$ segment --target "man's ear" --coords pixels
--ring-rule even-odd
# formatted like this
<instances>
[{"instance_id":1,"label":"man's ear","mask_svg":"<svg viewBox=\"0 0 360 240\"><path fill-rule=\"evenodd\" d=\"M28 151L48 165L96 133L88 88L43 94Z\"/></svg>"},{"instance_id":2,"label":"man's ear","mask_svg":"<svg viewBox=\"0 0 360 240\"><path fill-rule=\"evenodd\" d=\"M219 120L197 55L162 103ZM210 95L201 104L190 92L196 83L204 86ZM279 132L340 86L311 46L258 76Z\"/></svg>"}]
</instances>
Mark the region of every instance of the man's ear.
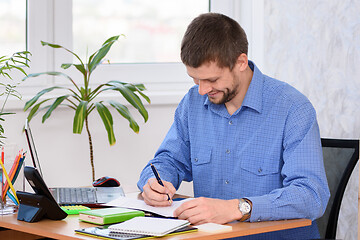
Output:
<instances>
[{"instance_id":1,"label":"man's ear","mask_svg":"<svg viewBox=\"0 0 360 240\"><path fill-rule=\"evenodd\" d=\"M241 53L237 59L235 68L236 67L237 67L239 71L243 72L244 71L247 69L248 65L248 58L246 54L244 53L242 53L242 55Z\"/></svg>"}]
</instances>

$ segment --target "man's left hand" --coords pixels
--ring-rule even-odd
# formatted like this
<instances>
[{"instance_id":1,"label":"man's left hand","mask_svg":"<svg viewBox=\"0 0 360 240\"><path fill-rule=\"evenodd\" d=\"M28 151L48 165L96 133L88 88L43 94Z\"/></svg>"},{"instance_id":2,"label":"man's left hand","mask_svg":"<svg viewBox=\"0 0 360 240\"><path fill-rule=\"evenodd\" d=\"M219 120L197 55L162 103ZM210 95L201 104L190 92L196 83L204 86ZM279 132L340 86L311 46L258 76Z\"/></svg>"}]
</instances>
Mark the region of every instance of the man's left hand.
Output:
<instances>
[{"instance_id":1,"label":"man's left hand","mask_svg":"<svg viewBox=\"0 0 360 240\"><path fill-rule=\"evenodd\" d=\"M187 220L192 224L197 225L210 222L214 223L223 224L236 220L241 219L242 215L238 208L239 200L237 199L229 200L225 200L209 198L200 197L185 202L179 207L174 211L174 217L178 217L179 219L183 219Z\"/></svg>"}]
</instances>

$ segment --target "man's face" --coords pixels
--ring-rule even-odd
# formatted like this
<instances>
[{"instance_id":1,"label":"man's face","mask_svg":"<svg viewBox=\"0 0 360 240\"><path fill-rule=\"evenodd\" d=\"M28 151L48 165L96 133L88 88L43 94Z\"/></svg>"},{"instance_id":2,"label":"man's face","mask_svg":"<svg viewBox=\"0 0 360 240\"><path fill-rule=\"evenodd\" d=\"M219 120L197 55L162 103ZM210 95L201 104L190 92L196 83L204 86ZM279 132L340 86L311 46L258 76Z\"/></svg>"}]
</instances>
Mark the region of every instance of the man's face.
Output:
<instances>
[{"instance_id":1,"label":"man's face","mask_svg":"<svg viewBox=\"0 0 360 240\"><path fill-rule=\"evenodd\" d=\"M228 68L219 68L215 61L214 62L206 63L197 68L186 66L188 75L193 78L195 84L199 85L199 94L203 95L207 94L208 97L211 102L217 104L224 104L231 101L238 94L240 87L240 80L236 73Z\"/></svg>"}]
</instances>

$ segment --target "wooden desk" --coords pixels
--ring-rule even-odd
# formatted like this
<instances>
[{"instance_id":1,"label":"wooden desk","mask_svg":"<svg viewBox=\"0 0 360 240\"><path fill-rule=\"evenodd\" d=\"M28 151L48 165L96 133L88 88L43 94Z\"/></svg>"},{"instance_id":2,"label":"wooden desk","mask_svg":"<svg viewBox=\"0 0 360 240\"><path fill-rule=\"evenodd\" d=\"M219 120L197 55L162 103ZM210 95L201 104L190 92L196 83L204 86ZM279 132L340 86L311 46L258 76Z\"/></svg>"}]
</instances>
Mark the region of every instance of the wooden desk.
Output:
<instances>
[{"instance_id":1,"label":"wooden desk","mask_svg":"<svg viewBox=\"0 0 360 240\"><path fill-rule=\"evenodd\" d=\"M78 215L69 215L66 219L59 221L55 221L44 219L35 223L29 223L17 220L17 214L14 215L0 216L0 227L15 230L13 231L0 231L0 239L5 239L4 236L13 236L6 239L35 239L40 238L33 235L57 239L66 239L68 240L83 239L93 240L97 238L85 236L86 235L75 234L74 230L94 226L93 224L86 223L78 221ZM272 221L270 222L246 223L236 222L228 224L233 226L233 230L228 232L216 233L197 232L171 236L160 238L165 240L172 239L172 240L179 239L220 239L232 237L249 235L287 229L301 227L311 225L311 221L306 219L300 219L298 220Z\"/></svg>"},{"instance_id":2,"label":"wooden desk","mask_svg":"<svg viewBox=\"0 0 360 240\"><path fill-rule=\"evenodd\" d=\"M97 226L92 224L78 221L78 215L70 215L62 221L53 221L48 219L44 219L35 223L29 223L17 220L17 214L0 216L0 227L11 229L7 231L0 231L0 239L25 240L31 240L45 237L57 239L76 240L82 239L91 240L95 240L99 238L96 238L74 233L74 230L83 228ZM228 223L233 227L232 231L216 233L197 232L187 233L159 238L159 239L164 240L195 239L200 240L221 239L233 237L250 235L294 228L307 226L311 225L311 220L305 219L298 219L294 220L274 221L265 222L249 223L236 222ZM132 192L130 193L126 191L126 196L129 197L141 199L141 196L136 192ZM185 197L187 196L177 195L177 197Z\"/></svg>"}]
</instances>

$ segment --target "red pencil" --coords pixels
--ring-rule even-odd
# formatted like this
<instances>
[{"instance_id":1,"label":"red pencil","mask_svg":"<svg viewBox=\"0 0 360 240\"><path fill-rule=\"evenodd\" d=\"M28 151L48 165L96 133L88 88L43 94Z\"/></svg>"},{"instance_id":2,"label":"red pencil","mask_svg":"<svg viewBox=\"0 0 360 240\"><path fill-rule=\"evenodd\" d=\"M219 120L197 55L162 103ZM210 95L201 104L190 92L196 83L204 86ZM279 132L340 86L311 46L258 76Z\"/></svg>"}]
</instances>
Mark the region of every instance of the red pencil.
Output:
<instances>
[{"instance_id":1,"label":"red pencil","mask_svg":"<svg viewBox=\"0 0 360 240\"><path fill-rule=\"evenodd\" d=\"M2 147L1 160L4 165L4 147Z\"/></svg>"}]
</instances>

